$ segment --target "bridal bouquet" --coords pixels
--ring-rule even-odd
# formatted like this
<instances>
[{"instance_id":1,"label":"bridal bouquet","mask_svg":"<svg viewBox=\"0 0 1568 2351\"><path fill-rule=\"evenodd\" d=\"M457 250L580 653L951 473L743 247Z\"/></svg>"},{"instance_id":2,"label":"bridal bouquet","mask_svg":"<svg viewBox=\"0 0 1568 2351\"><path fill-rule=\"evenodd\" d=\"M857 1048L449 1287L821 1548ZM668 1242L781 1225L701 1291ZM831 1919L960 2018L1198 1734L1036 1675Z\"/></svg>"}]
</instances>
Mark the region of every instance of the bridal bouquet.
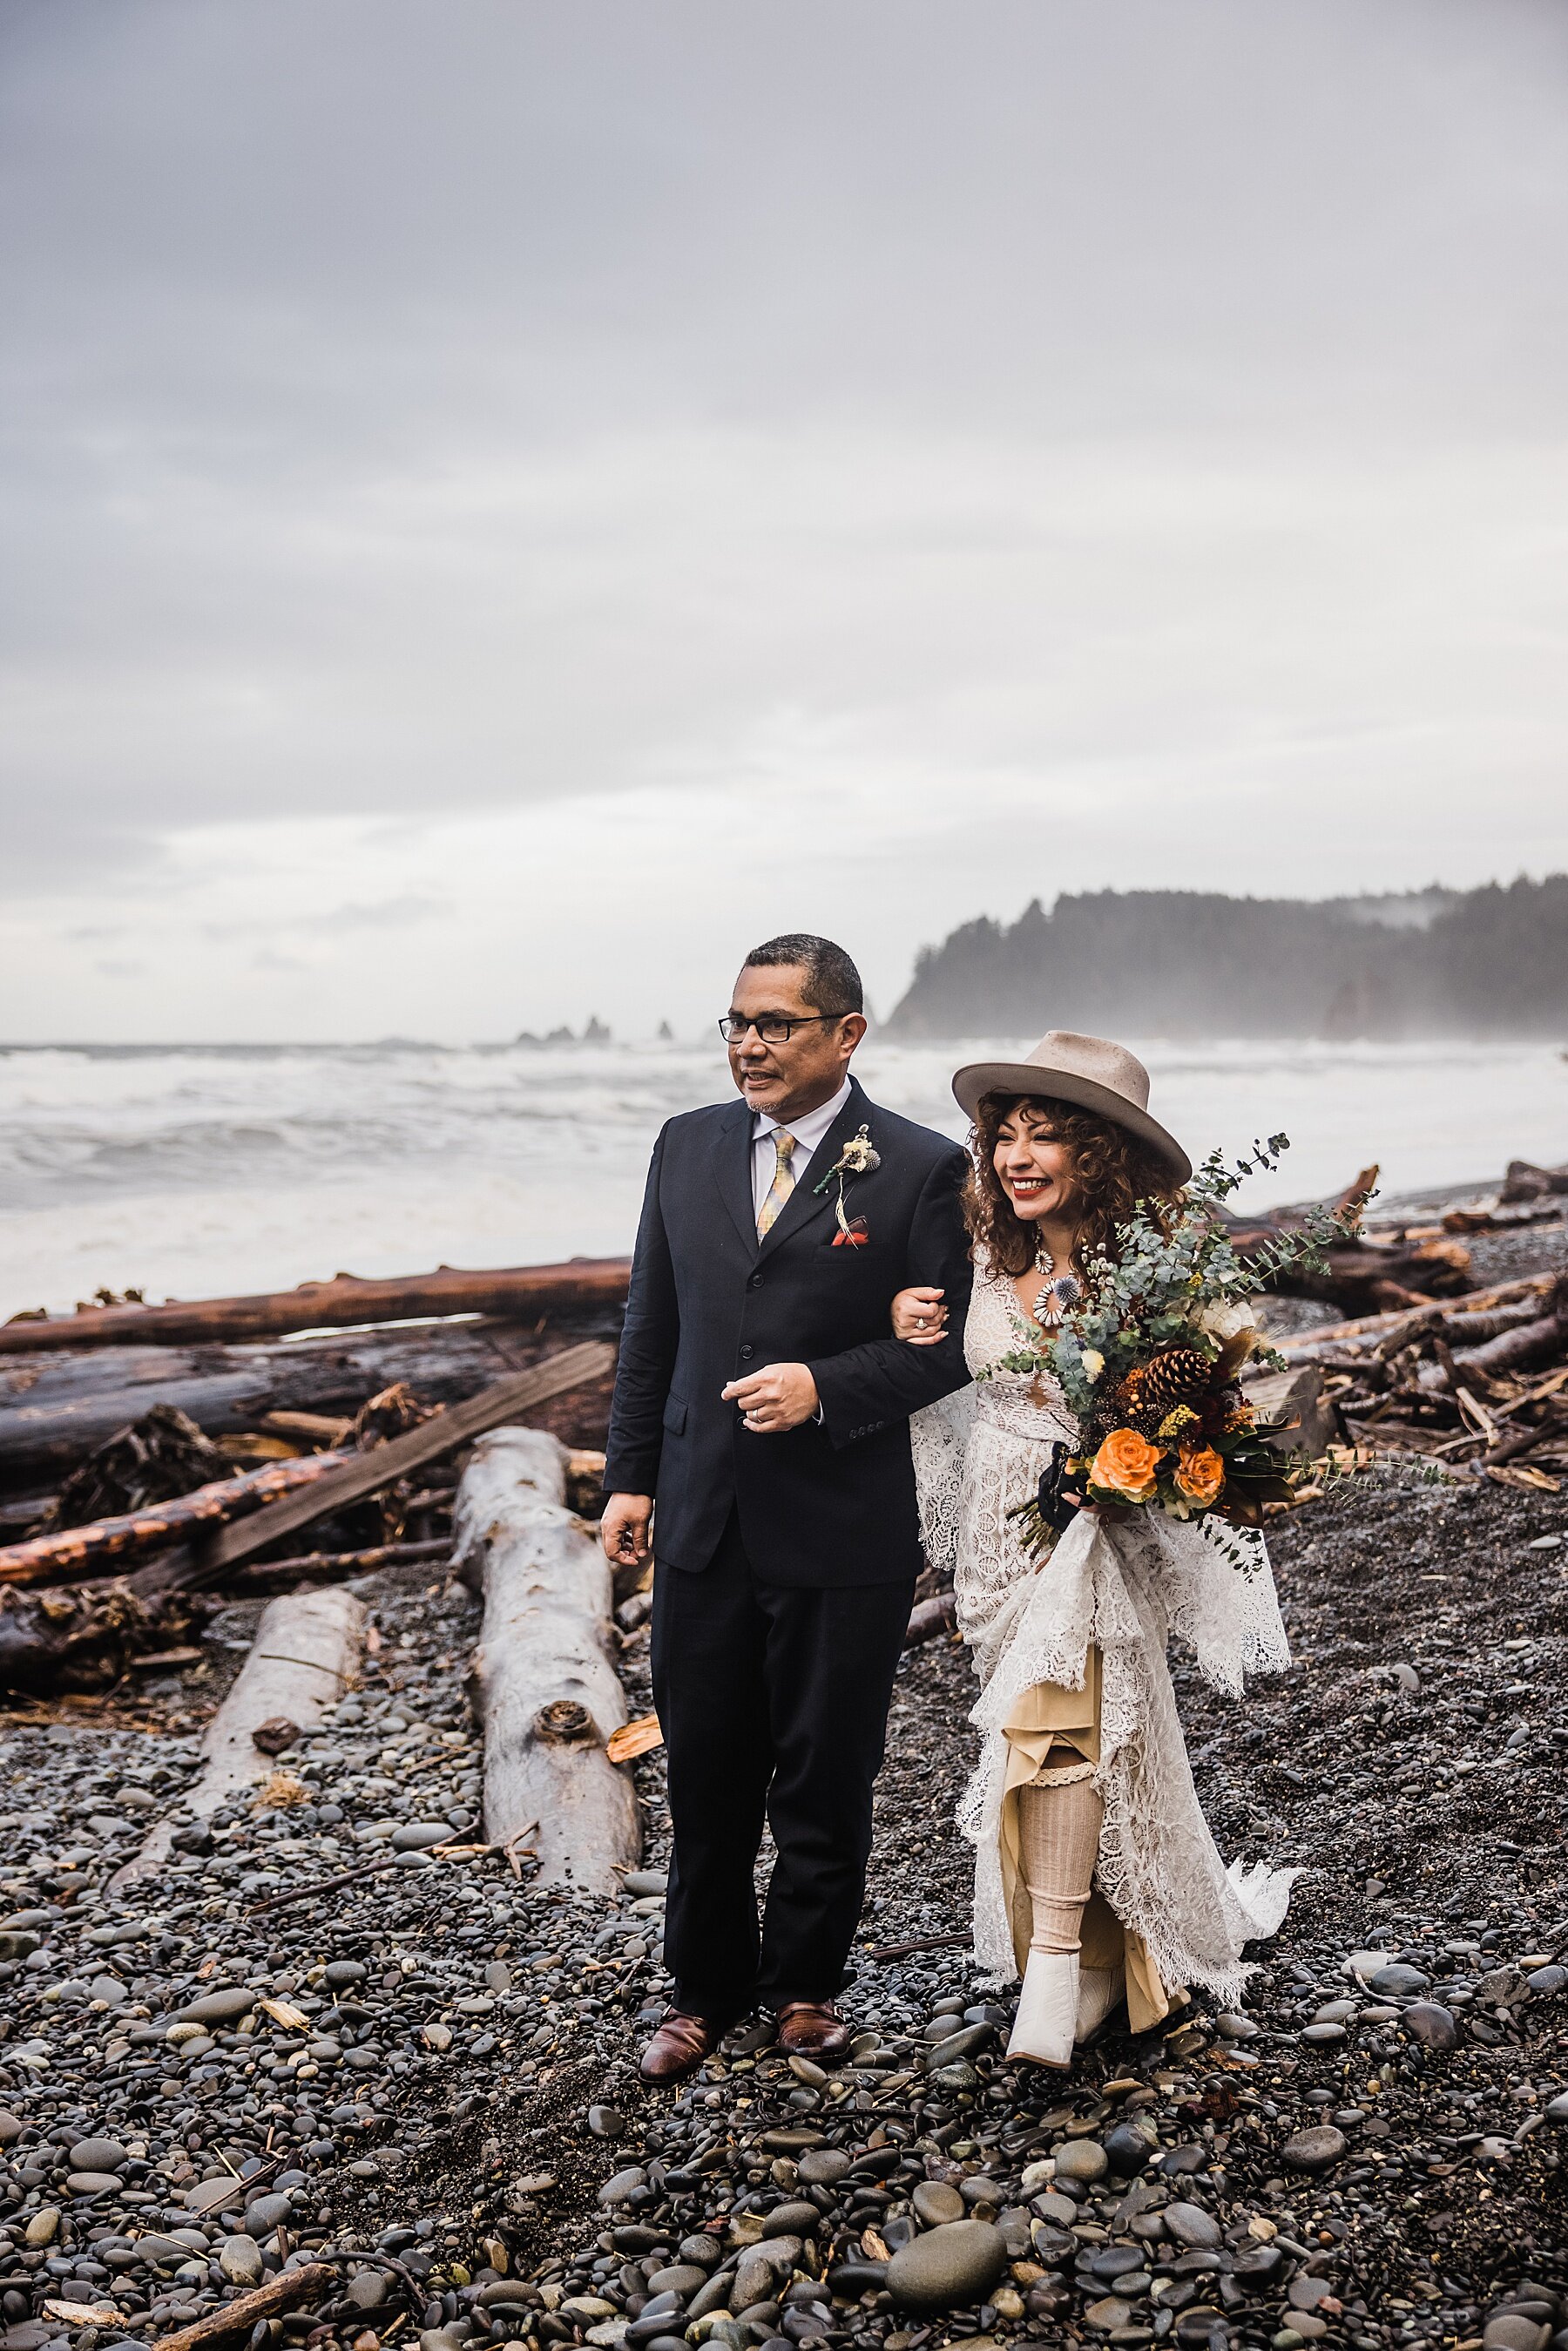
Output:
<instances>
[{"instance_id":1,"label":"bridal bouquet","mask_svg":"<svg viewBox=\"0 0 1568 2351\"><path fill-rule=\"evenodd\" d=\"M1157 1509L1182 1521L1214 1517L1233 1525L1256 1526L1265 1502L1288 1499L1307 1466L1265 1441L1289 1424L1262 1420L1238 1384L1244 1364L1286 1368L1257 1331L1251 1298L1287 1265L1318 1266L1328 1245L1352 1232L1361 1203L1339 1213L1314 1210L1302 1227L1242 1260L1232 1247L1218 1208L1247 1175L1272 1168L1289 1140L1279 1134L1229 1167L1217 1151L1197 1174L1168 1236L1141 1207L1119 1230L1117 1257L1090 1259L1081 1281L1058 1282L1061 1322L1042 1332L1040 1344L1006 1354L978 1374L982 1379L1001 1370L1054 1378L1080 1426L1079 1447L1057 1445L1037 1494L1015 1510L1027 1549L1037 1555L1048 1551L1083 1500L1127 1509Z\"/></svg>"}]
</instances>

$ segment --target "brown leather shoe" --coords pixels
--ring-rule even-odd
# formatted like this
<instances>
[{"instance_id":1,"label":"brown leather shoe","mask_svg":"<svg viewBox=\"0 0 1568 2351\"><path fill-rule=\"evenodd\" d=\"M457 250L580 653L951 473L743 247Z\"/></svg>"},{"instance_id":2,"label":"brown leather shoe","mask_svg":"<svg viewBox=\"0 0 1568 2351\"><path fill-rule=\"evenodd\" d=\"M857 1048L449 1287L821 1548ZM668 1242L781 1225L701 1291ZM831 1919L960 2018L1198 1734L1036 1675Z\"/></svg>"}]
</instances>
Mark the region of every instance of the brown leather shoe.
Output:
<instances>
[{"instance_id":1,"label":"brown leather shoe","mask_svg":"<svg viewBox=\"0 0 1568 2351\"><path fill-rule=\"evenodd\" d=\"M660 2084L676 2084L691 2075L718 2046L722 2030L709 2021L693 2013L670 2009L641 2053L639 2071L645 2081Z\"/></svg>"},{"instance_id":2,"label":"brown leather shoe","mask_svg":"<svg viewBox=\"0 0 1568 2351\"><path fill-rule=\"evenodd\" d=\"M848 2050L851 2035L849 2027L831 2003L794 2001L784 2002L777 2010L778 2043L786 2054L807 2058L826 2066L841 2061Z\"/></svg>"}]
</instances>

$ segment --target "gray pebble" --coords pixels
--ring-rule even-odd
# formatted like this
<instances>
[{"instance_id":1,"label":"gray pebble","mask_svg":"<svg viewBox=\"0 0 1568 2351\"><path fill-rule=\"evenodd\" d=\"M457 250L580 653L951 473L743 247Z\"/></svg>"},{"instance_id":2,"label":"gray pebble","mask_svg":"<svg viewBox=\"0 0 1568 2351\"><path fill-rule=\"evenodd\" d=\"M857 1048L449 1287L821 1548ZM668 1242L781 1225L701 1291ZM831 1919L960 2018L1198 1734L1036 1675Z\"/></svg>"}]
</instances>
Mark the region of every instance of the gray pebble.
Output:
<instances>
[{"instance_id":1,"label":"gray pebble","mask_svg":"<svg viewBox=\"0 0 1568 2351\"><path fill-rule=\"evenodd\" d=\"M924 2180L915 2186L912 2198L913 2209L919 2219L928 2228L956 2221L965 2217L965 2203L957 2189L946 2181Z\"/></svg>"},{"instance_id":2,"label":"gray pebble","mask_svg":"<svg viewBox=\"0 0 1568 2351\"><path fill-rule=\"evenodd\" d=\"M887 2289L898 2305L913 2311L938 2312L980 2299L999 2281L1006 2263L1006 2246L1001 2231L991 2223L969 2219L933 2227L894 2252L887 2270Z\"/></svg>"},{"instance_id":3,"label":"gray pebble","mask_svg":"<svg viewBox=\"0 0 1568 2351\"><path fill-rule=\"evenodd\" d=\"M1454 2016L1448 2008L1438 2003L1422 2001L1414 2002L1403 2011L1401 2021L1404 2030L1428 2048L1440 2052L1451 2051L1458 2043L1458 2030Z\"/></svg>"},{"instance_id":4,"label":"gray pebble","mask_svg":"<svg viewBox=\"0 0 1568 2351\"><path fill-rule=\"evenodd\" d=\"M1348 2145L1343 2132L1332 2125L1322 2125L1300 2131L1288 2139L1282 2151L1282 2160L1289 2168L1305 2173L1315 2173L1327 2169L1343 2158Z\"/></svg>"},{"instance_id":5,"label":"gray pebble","mask_svg":"<svg viewBox=\"0 0 1568 2351\"><path fill-rule=\"evenodd\" d=\"M426 1821L403 1823L393 1832L390 1841L393 1851L400 1853L419 1852L452 1841L452 1834L450 1824L443 1821L432 1822Z\"/></svg>"},{"instance_id":6,"label":"gray pebble","mask_svg":"<svg viewBox=\"0 0 1568 2351\"><path fill-rule=\"evenodd\" d=\"M1222 2241L1222 2233L1219 2224L1211 2215L1200 2207L1188 2201L1175 2201L1166 2207L1162 2215L1168 2233L1181 2244L1190 2249L1207 2249L1218 2246Z\"/></svg>"},{"instance_id":7,"label":"gray pebble","mask_svg":"<svg viewBox=\"0 0 1568 2351\"><path fill-rule=\"evenodd\" d=\"M218 2251L219 2266L227 2282L248 2287L259 2284L264 2273L264 2262L260 2247L253 2234L239 2232L223 2239Z\"/></svg>"},{"instance_id":8,"label":"gray pebble","mask_svg":"<svg viewBox=\"0 0 1568 2351\"><path fill-rule=\"evenodd\" d=\"M1105 2147L1094 2139L1084 2138L1066 2142L1054 2150L1054 2158L1057 2178L1092 2183L1105 2177L1109 2168L1109 2160Z\"/></svg>"}]
</instances>

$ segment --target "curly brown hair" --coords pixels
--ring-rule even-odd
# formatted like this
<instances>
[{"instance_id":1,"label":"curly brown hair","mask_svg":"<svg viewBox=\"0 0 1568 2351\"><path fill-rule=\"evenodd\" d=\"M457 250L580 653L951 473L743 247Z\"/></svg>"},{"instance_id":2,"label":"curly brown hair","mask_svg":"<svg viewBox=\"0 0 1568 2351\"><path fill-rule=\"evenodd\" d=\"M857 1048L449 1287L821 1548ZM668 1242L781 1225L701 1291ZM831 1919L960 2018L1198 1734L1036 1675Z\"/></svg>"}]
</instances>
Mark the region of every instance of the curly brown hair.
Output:
<instances>
[{"instance_id":1,"label":"curly brown hair","mask_svg":"<svg viewBox=\"0 0 1568 2351\"><path fill-rule=\"evenodd\" d=\"M1037 1239L1033 1225L1017 1217L997 1175L994 1159L999 1126L1021 1104L1049 1122L1053 1138L1072 1150L1073 1202L1079 1218L1075 1253L1081 1266L1088 1258L1115 1254L1116 1230L1142 1202L1160 1231L1167 1231L1184 1196L1159 1158L1127 1129L1070 1102L1056 1098L993 1093L981 1098L970 1144L971 1168L962 1191L962 1207L972 1243L984 1247L993 1265L1016 1277L1033 1264Z\"/></svg>"}]
</instances>

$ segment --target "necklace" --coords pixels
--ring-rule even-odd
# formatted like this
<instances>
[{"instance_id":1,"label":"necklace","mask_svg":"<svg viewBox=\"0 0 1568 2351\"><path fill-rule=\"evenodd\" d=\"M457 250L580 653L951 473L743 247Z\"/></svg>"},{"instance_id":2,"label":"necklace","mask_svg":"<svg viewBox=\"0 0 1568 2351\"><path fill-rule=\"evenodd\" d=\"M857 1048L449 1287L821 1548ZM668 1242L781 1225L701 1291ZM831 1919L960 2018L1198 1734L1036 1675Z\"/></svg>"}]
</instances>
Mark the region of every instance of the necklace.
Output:
<instances>
[{"instance_id":1,"label":"necklace","mask_svg":"<svg viewBox=\"0 0 1568 2351\"><path fill-rule=\"evenodd\" d=\"M1053 1259L1043 1240L1037 1244L1033 1269L1042 1278L1041 1286L1034 1298L1032 1311L1036 1325L1044 1326L1047 1321L1057 1321L1077 1302L1082 1295L1082 1287L1077 1278L1070 1272L1056 1275L1053 1273Z\"/></svg>"}]
</instances>

